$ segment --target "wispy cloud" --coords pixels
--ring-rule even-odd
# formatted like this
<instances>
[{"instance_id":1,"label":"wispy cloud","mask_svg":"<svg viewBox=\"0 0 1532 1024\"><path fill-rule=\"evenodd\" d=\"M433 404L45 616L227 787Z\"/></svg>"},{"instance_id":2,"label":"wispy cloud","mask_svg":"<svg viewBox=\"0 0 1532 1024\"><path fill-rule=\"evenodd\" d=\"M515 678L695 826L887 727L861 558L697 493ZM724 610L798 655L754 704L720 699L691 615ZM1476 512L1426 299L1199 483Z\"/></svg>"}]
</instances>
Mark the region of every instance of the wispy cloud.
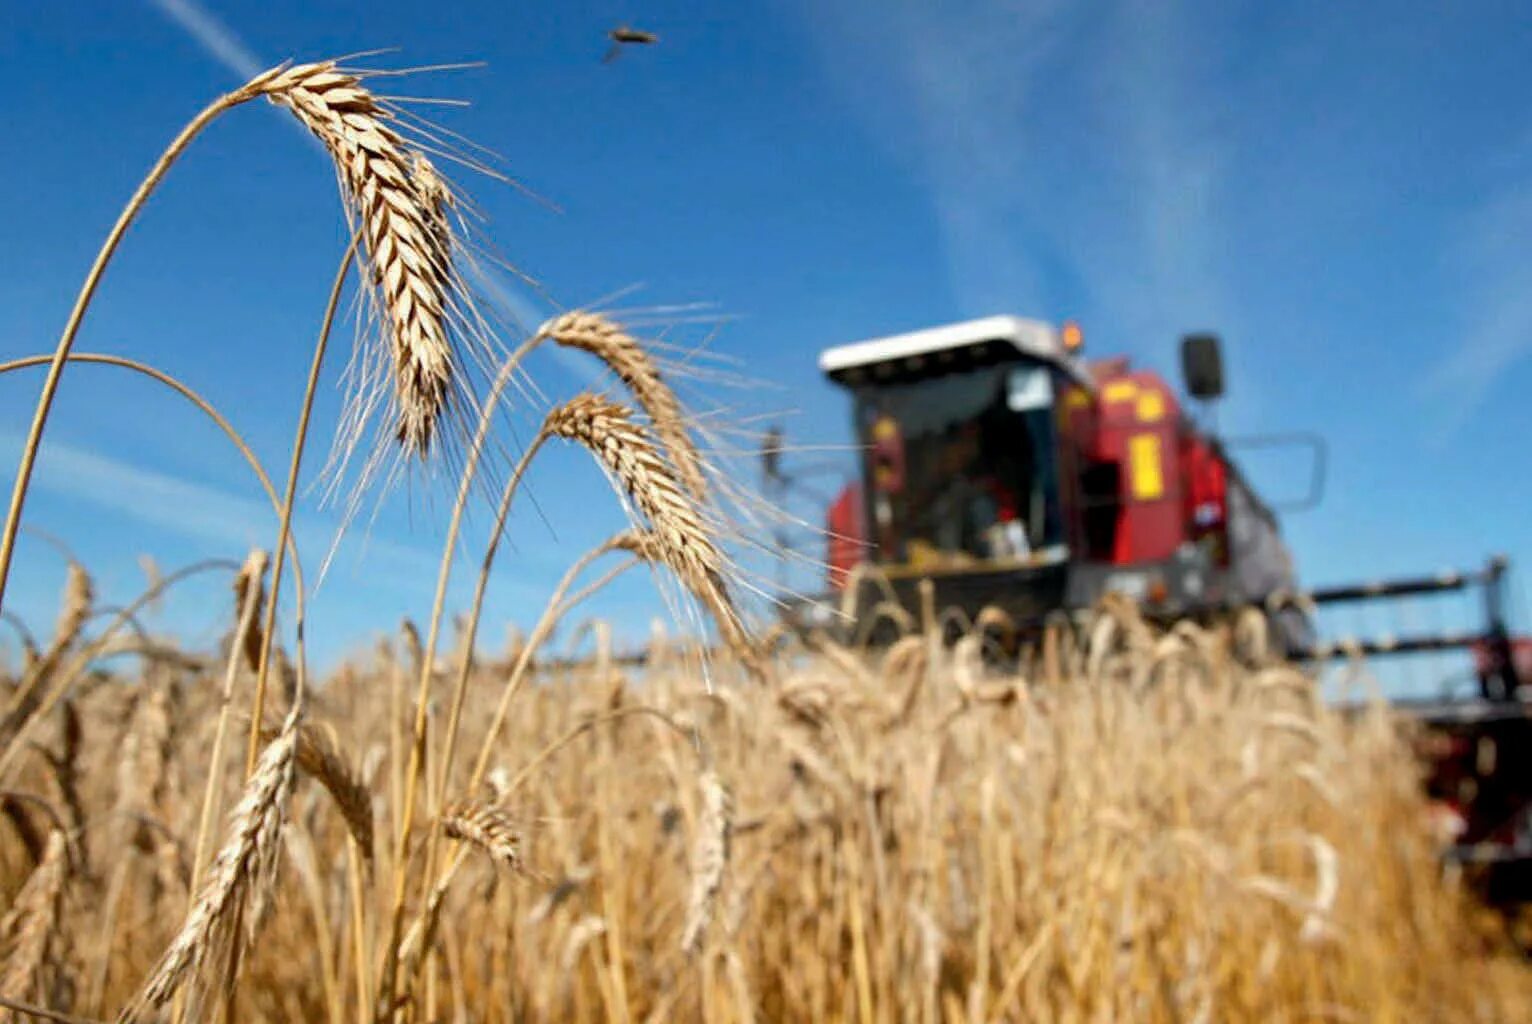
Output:
<instances>
[{"instance_id":1,"label":"wispy cloud","mask_svg":"<svg viewBox=\"0 0 1532 1024\"><path fill-rule=\"evenodd\" d=\"M1164 355L1181 331L1202 326L1224 327L1235 313L1218 269L1221 190L1226 143L1207 109L1214 90L1192 56L1211 51L1223 26L1214 18L1191 19L1176 3L1074 5L1051 0L1022 4L993 0L965 6L961 15L911 0L814 7L807 12L831 75L886 143L927 186L940 231L951 293L962 314L1009 312L1049 316L1078 315L1074 295L1087 294L1097 329L1145 352Z\"/></svg>"},{"instance_id":2,"label":"wispy cloud","mask_svg":"<svg viewBox=\"0 0 1532 1024\"><path fill-rule=\"evenodd\" d=\"M270 547L276 524L275 513L266 501L235 494L50 438L39 460L34 484L43 492L64 496L159 529L240 552L254 545ZM436 553L376 536L354 540L365 547L370 579L413 581L432 578L437 565ZM336 524L307 518L295 529L299 549L317 552L329 549ZM19 436L0 434L0 446L18 449L23 442Z\"/></svg>"},{"instance_id":3,"label":"wispy cloud","mask_svg":"<svg viewBox=\"0 0 1532 1024\"><path fill-rule=\"evenodd\" d=\"M206 52L243 79L251 78L262 70L264 66L257 57L231 29L195 0L148 0L151 4L179 26L203 47Z\"/></svg>"},{"instance_id":4,"label":"wispy cloud","mask_svg":"<svg viewBox=\"0 0 1532 1024\"><path fill-rule=\"evenodd\" d=\"M1496 382L1512 365L1532 354L1532 254L1526 246L1532 235L1532 175L1493 195L1464 219L1457 242L1448 252L1464 312L1458 340L1428 374L1423 395L1440 408L1443 429L1433 434L1444 443L1449 435L1466 422L1486 398Z\"/></svg>"},{"instance_id":5,"label":"wispy cloud","mask_svg":"<svg viewBox=\"0 0 1532 1024\"><path fill-rule=\"evenodd\" d=\"M477 259L471 259L467 265L476 288L507 315L514 327L528 334L535 330L553 314L552 308L545 302L534 297L502 271ZM597 387L606 379L594 361L573 351L549 344L546 349L560 366L587 387Z\"/></svg>"}]
</instances>

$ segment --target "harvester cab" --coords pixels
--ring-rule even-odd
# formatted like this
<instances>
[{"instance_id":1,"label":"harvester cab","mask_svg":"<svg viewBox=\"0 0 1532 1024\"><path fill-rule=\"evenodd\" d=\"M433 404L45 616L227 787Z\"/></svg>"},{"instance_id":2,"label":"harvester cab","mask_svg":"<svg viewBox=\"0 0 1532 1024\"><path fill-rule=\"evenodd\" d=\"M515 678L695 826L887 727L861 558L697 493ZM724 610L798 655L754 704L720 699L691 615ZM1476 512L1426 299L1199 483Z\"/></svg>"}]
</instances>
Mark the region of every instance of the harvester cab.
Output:
<instances>
[{"instance_id":1,"label":"harvester cab","mask_svg":"<svg viewBox=\"0 0 1532 1024\"><path fill-rule=\"evenodd\" d=\"M1213 436L1197 427L1162 378L1121 358L1086 361L1079 327L997 316L831 348L821 355L820 367L850 397L862 465L831 503L826 516L828 583L840 606L865 611L891 600L919 615L919 582L928 581L936 608L958 608L971 619L989 606L1025 629L1055 612L1086 609L1111 590L1132 596L1153 616L1167 619L1266 600L1271 594L1296 588L1292 564L1272 512L1258 498ZM1201 334L1185 339L1182 363L1191 396L1210 401L1223 392L1218 339ZM1312 642L1302 613L1282 615L1281 637L1294 650ZM800 626L827 627L833 617L823 602L798 604Z\"/></svg>"}]
</instances>

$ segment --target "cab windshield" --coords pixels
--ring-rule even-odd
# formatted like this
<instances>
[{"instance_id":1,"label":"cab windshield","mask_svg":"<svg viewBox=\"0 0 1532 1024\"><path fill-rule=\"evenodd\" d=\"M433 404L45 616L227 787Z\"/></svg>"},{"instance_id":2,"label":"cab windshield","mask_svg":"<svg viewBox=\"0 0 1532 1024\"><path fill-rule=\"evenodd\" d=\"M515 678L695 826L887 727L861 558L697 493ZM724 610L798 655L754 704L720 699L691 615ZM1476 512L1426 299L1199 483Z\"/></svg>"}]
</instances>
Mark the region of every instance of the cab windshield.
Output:
<instances>
[{"instance_id":1,"label":"cab windshield","mask_svg":"<svg viewBox=\"0 0 1532 1024\"><path fill-rule=\"evenodd\" d=\"M868 523L879 561L919 565L1020 560L1061 540L1053 370L1043 363L1013 362L958 370L942 375L864 385L857 394L858 430L867 455Z\"/></svg>"}]
</instances>

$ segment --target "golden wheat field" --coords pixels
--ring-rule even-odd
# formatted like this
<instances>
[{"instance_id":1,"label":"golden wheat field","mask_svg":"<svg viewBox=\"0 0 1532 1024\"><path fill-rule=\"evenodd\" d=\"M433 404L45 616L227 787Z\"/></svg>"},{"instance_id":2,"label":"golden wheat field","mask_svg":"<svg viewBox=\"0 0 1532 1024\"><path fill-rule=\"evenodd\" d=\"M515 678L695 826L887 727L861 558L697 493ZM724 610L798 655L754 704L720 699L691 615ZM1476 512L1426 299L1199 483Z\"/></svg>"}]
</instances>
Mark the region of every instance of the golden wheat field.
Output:
<instances>
[{"instance_id":1,"label":"golden wheat field","mask_svg":"<svg viewBox=\"0 0 1532 1024\"><path fill-rule=\"evenodd\" d=\"M1014 672L987 668L973 639L948 648L918 632L870 658L825 642L812 652L783 641L760 679L720 663L710 693L684 651L656 649L648 666L624 670L603 657L524 673L526 649L481 658L468 681L453 763L443 764L461 650L438 659L428 698L424 783L408 865L394 855L407 782L419 637L408 629L315 688L297 729L280 725L290 695L278 694L256 778L242 792L243 724L220 716L226 686L243 709L255 679L236 646L228 660L151 652L140 674L83 676L7 755L4 994L90 1019L152 1019L189 995L191 1018L273 1020L373 1020L398 905L403 906L396 1002L414 1020L1135 1020L1519 1020L1532 1002L1532 975L1440 872L1402 725L1382 705L1345 720L1316 701L1311 680L1285 664L1242 666L1225 635L1188 626L1157 636L1122 608L1107 608L1086 643ZM76 577L55 643L38 658L66 665L84 578ZM488 729L521 679L497 734ZM210 813L225 822L204 836L198 824Z\"/></svg>"},{"instance_id":2,"label":"golden wheat field","mask_svg":"<svg viewBox=\"0 0 1532 1024\"><path fill-rule=\"evenodd\" d=\"M115 606L72 561L53 630L7 618L22 643L0 686L0 1013L56 1021L415 1021L1514 1021L1532 1014L1532 972L1438 860L1405 723L1379 701L1346 716L1321 700L1313 677L1266 654L1258 621L1158 630L1117 599L1013 658L992 658L990 615L953 642L935 609L877 651L760 627L729 549L751 525L649 348L605 315L572 311L504 345L457 269L464 245L458 195L368 76L327 62L276 68L208 106L171 145L102 247L55 351L0 367L49 365L0 546L3 588L50 405L71 361L98 362L153 378L195 404L243 452L274 510L271 546L159 577L147 592ZM306 403L284 475L258 463L234 425L176 376L124 357L74 353L73 341L118 242L177 157L212 119L262 97L295 115L331 156L355 236L338 269L305 387L312 402L340 298L353 284L363 306L359 386L337 431L336 450L360 493L404 463L445 466L456 493L430 620L390 629L372 653L311 679L303 643L305 582L291 528L309 427ZM574 563L523 640L496 654L481 649L481 612L510 506L538 451L555 442L583 448L607 473L632 526ZM649 567L718 637L715 645L655 638L640 663L614 657L608 625L595 624L595 655L575 663L549 660L547 638L617 571ZM496 461L495 416L525 354L542 343L584 352L606 366L614 387L537 408L540 425L515 460ZM193 651L139 632L135 613L167 588L206 571L231 581L224 644ZM470 606L445 607L466 508L494 510Z\"/></svg>"}]
</instances>

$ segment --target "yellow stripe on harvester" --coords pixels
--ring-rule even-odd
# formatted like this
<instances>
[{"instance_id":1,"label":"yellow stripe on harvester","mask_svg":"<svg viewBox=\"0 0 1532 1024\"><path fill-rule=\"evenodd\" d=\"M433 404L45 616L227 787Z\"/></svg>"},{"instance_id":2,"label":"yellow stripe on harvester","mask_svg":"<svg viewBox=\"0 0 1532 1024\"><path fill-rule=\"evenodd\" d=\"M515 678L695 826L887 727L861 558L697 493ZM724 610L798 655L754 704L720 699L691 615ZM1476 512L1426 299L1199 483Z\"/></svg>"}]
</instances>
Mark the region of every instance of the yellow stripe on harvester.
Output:
<instances>
[{"instance_id":1,"label":"yellow stripe on harvester","mask_svg":"<svg viewBox=\"0 0 1532 1024\"><path fill-rule=\"evenodd\" d=\"M1159 391L1147 390L1139 393L1136 410L1137 417L1141 423L1154 423L1160 421L1165 415L1165 404L1163 395Z\"/></svg>"},{"instance_id":2,"label":"yellow stripe on harvester","mask_svg":"<svg viewBox=\"0 0 1532 1024\"><path fill-rule=\"evenodd\" d=\"M1136 434L1129 439L1129 457L1133 498L1137 500L1154 500L1160 498L1164 491L1160 439L1155 433Z\"/></svg>"},{"instance_id":3,"label":"yellow stripe on harvester","mask_svg":"<svg viewBox=\"0 0 1532 1024\"><path fill-rule=\"evenodd\" d=\"M1137 396L1138 390L1136 383L1131 380L1119 380L1107 384L1103 390L1104 400L1109 403L1131 401Z\"/></svg>"}]
</instances>

